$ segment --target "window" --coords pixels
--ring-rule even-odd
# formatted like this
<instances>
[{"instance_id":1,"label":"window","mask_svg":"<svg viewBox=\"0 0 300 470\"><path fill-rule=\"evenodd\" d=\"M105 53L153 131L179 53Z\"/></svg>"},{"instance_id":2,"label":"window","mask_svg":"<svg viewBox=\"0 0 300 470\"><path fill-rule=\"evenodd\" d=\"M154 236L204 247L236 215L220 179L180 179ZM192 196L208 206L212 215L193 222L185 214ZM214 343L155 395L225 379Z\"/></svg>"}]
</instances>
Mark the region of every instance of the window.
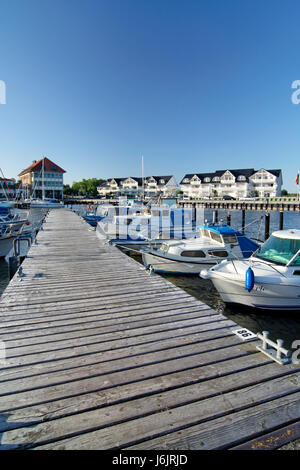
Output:
<instances>
[{"instance_id":1,"label":"window","mask_svg":"<svg viewBox=\"0 0 300 470\"><path fill-rule=\"evenodd\" d=\"M237 238L235 234L225 234L224 233L223 238L225 244L230 243L237 243Z\"/></svg>"},{"instance_id":2,"label":"window","mask_svg":"<svg viewBox=\"0 0 300 470\"><path fill-rule=\"evenodd\" d=\"M218 243L222 243L222 237L218 234L212 231L210 231L211 238L215 241L220 242Z\"/></svg>"},{"instance_id":3,"label":"window","mask_svg":"<svg viewBox=\"0 0 300 470\"><path fill-rule=\"evenodd\" d=\"M210 178L209 177L205 177L204 180L205 183L209 183L210 182Z\"/></svg>"},{"instance_id":4,"label":"window","mask_svg":"<svg viewBox=\"0 0 300 470\"><path fill-rule=\"evenodd\" d=\"M245 176L241 175L239 176L238 176L237 180L240 181L246 181L246 180Z\"/></svg>"},{"instance_id":5,"label":"window","mask_svg":"<svg viewBox=\"0 0 300 470\"><path fill-rule=\"evenodd\" d=\"M300 239L285 239L273 236L271 236L261 247L255 256L264 260L275 263L281 265L286 265L297 253L300 249ZM300 256L298 255L291 264L294 266L300 265Z\"/></svg>"},{"instance_id":6,"label":"window","mask_svg":"<svg viewBox=\"0 0 300 470\"><path fill-rule=\"evenodd\" d=\"M224 250L209 250L208 253L212 256L218 257L225 258L228 256L228 252Z\"/></svg>"},{"instance_id":7,"label":"window","mask_svg":"<svg viewBox=\"0 0 300 470\"><path fill-rule=\"evenodd\" d=\"M204 252L200 250L191 250L187 251L186 249L186 251L182 251L181 254L182 257L197 257L204 258L206 256Z\"/></svg>"},{"instance_id":8,"label":"window","mask_svg":"<svg viewBox=\"0 0 300 470\"><path fill-rule=\"evenodd\" d=\"M206 229L202 229L202 233L204 237L209 238L210 238L210 231Z\"/></svg>"}]
</instances>

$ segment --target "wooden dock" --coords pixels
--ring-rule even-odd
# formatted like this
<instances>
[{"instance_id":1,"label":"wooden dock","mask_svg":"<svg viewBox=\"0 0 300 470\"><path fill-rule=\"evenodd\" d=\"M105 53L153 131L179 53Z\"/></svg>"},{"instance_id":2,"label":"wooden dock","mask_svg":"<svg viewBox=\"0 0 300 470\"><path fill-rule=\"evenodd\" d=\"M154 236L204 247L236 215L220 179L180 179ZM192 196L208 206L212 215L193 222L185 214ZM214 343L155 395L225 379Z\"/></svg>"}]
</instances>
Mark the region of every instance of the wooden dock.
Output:
<instances>
[{"instance_id":1,"label":"wooden dock","mask_svg":"<svg viewBox=\"0 0 300 470\"><path fill-rule=\"evenodd\" d=\"M5 343L6 359L0 366L0 449L49 449L146 450L229 449L238 447L259 448L258 440L282 429L288 437L289 426L293 426L294 438L300 416L300 368L292 365L281 366L256 350L256 341L243 341L232 332L234 323L157 275L149 275L143 267L114 247L100 242L95 233L82 219L68 209L51 210L22 266L23 276L16 274L5 291L0 303L0 340ZM274 448L279 441L274 440Z\"/></svg>"}]
</instances>

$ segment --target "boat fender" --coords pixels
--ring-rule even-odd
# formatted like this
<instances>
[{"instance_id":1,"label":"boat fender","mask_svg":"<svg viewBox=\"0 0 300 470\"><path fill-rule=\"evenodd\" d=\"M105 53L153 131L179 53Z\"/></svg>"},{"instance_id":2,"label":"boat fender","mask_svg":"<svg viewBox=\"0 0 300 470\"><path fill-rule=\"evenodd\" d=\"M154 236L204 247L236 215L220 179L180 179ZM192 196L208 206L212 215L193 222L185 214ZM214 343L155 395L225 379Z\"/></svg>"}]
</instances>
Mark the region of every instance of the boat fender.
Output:
<instances>
[{"instance_id":1,"label":"boat fender","mask_svg":"<svg viewBox=\"0 0 300 470\"><path fill-rule=\"evenodd\" d=\"M246 272L245 281L245 289L249 292L253 289L254 283L254 273L251 267L249 267Z\"/></svg>"}]
</instances>

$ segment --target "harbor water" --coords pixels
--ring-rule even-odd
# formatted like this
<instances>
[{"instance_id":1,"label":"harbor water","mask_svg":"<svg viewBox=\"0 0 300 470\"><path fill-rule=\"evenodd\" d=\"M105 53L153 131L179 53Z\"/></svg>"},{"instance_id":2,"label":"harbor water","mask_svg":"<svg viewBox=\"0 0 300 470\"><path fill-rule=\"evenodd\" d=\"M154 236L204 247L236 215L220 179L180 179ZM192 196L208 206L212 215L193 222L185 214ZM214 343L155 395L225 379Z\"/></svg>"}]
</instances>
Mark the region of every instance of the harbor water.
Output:
<instances>
[{"instance_id":1,"label":"harbor water","mask_svg":"<svg viewBox=\"0 0 300 470\"><path fill-rule=\"evenodd\" d=\"M240 306L238 307L226 306L215 289L211 281L202 279L197 275L180 275L162 274L165 278L191 295L200 300L232 320L242 327L246 328L255 333L269 330L271 339L275 340L280 338L284 340L284 346L289 349L295 340L300 340L300 312L283 312L263 311ZM265 211L247 211L245 222L245 235L264 241L264 221ZM297 212L284 212L284 229L291 228L300 228L300 214ZM5 260L0 260L0 296L9 282L8 275L8 267ZM241 229L242 223L242 211L230 211L231 221L231 225L237 229ZM279 228L279 221L280 213L273 210L270 214L270 234ZM218 221L226 223L229 212L224 210L218 210ZM205 210L204 219L208 221L212 221L214 216L213 210ZM132 257L141 263L141 256L135 254L131 254Z\"/></svg>"}]
</instances>

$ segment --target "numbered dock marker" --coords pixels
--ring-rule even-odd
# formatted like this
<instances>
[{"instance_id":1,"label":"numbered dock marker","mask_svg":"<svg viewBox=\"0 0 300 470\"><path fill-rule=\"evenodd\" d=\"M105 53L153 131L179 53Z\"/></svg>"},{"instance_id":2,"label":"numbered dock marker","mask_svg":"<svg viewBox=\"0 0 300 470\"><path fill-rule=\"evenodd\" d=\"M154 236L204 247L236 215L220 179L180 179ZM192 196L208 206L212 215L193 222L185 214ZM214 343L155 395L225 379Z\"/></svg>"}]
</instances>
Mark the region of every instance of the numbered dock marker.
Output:
<instances>
[{"instance_id":1,"label":"numbered dock marker","mask_svg":"<svg viewBox=\"0 0 300 470\"><path fill-rule=\"evenodd\" d=\"M256 338L258 336L246 328L239 327L232 330L232 332L238 336L238 337L244 341Z\"/></svg>"}]
</instances>

